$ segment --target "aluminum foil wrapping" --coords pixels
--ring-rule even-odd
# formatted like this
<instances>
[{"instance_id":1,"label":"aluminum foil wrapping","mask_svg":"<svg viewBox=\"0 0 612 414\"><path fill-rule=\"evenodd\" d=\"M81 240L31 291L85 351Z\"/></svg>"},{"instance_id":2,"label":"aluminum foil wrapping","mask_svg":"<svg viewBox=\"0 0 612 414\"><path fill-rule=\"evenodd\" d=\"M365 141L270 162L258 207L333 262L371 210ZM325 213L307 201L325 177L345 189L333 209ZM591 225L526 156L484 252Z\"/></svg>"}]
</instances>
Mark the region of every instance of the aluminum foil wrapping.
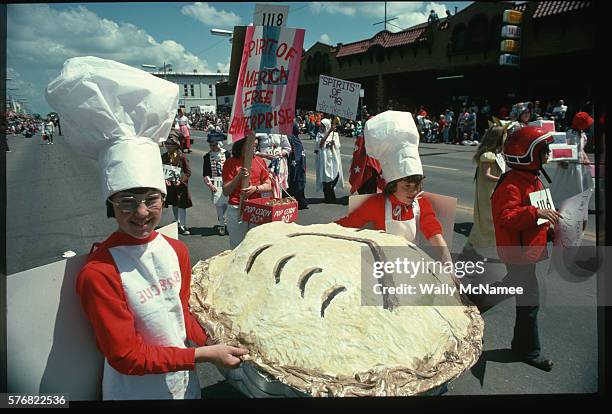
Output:
<instances>
[{"instance_id":1,"label":"aluminum foil wrapping","mask_svg":"<svg viewBox=\"0 0 612 414\"><path fill-rule=\"evenodd\" d=\"M192 270L191 296L190 301L191 310L211 338L212 343L223 343L227 345L244 347L250 352L241 359L251 364L266 377L276 380L299 392L315 397L372 396L407 396L428 394L449 381L457 377L476 363L482 351L484 323L476 307L465 301L465 313L471 319L467 334L456 346L452 346L445 354L445 359L434 367L426 370L416 370L408 368L391 368L383 366L376 366L365 372L357 372L351 377L346 377L331 375L303 367L279 365L268 359L258 348L254 339L248 334L232 330L233 322L226 316L215 312L214 306L206 300L211 279L215 276L209 274L209 265L215 258L232 253L226 250L219 255L197 263Z\"/></svg>"}]
</instances>

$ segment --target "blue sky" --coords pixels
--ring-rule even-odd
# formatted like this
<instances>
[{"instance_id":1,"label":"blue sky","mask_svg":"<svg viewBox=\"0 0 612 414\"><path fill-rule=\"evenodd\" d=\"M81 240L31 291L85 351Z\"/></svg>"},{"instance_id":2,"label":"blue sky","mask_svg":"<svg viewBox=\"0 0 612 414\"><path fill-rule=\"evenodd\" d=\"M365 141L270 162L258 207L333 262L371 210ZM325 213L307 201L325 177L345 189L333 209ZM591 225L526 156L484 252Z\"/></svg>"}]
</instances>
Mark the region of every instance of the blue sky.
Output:
<instances>
[{"instance_id":1,"label":"blue sky","mask_svg":"<svg viewBox=\"0 0 612 414\"><path fill-rule=\"evenodd\" d=\"M210 35L210 28L232 30L235 25L248 25L252 20L255 3L238 2L156 3L118 3L83 3L13 4L7 6L7 78L7 87L18 89L17 94L27 99L30 109L43 115L51 111L44 98L44 90L49 81L58 75L65 60L77 56L92 55L115 60L137 67L143 64L161 65L165 62L171 62L175 71L228 72L231 46L227 38ZM383 24L373 25L384 19L384 2L282 2L290 6L287 26L306 29L304 48L308 48L318 41L334 45L340 42L345 44L371 37L383 29ZM446 9L461 10L472 2L387 2L387 18L399 17L386 27L391 31L397 31L426 21L431 9L435 10L444 18Z\"/></svg>"}]
</instances>

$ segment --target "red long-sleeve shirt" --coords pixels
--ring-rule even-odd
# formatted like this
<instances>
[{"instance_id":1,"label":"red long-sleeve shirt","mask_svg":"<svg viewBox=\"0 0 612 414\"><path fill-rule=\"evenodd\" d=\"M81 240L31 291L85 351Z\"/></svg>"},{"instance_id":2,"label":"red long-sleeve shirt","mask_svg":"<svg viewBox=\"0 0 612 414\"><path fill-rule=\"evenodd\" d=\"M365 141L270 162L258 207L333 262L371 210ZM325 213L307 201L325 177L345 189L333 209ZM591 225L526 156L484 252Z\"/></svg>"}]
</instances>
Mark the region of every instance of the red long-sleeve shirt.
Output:
<instances>
[{"instance_id":1,"label":"red long-sleeve shirt","mask_svg":"<svg viewBox=\"0 0 612 414\"><path fill-rule=\"evenodd\" d=\"M385 221L385 193L378 193L368 198L366 201L350 214L336 221L336 223L344 227L359 228L363 227L366 223L373 222L375 230L386 230ZM442 228L434 213L431 203L427 198L423 197L418 199L420 210L418 228L426 239L429 239L437 234L442 234ZM401 208L401 220L404 221L414 218L412 208ZM406 206L391 194L389 197L392 204L392 210L398 205Z\"/></svg>"},{"instance_id":2,"label":"red long-sleeve shirt","mask_svg":"<svg viewBox=\"0 0 612 414\"><path fill-rule=\"evenodd\" d=\"M249 181L250 185L260 185L267 181L269 177L269 173L265 161L261 158L254 155L249 176ZM238 174L244 163L244 158L231 157L224 162L222 173L223 183L229 183ZM234 191L229 195L228 204L233 205L238 205L240 202L240 194L241 188L239 184ZM259 198L262 194L255 192L247 199Z\"/></svg>"},{"instance_id":3,"label":"red long-sleeve shirt","mask_svg":"<svg viewBox=\"0 0 612 414\"><path fill-rule=\"evenodd\" d=\"M149 243L157 237L164 237L177 254L181 275L181 283L179 295L183 313L187 338L200 346L206 345L207 335L190 311L188 303L190 295L191 267L187 247L183 242L163 236L156 232L146 239L136 239L124 233L115 232L90 255L87 262L78 275L76 290L86 314L92 325L95 335L97 346L112 367L122 374L131 375L157 374L185 370L193 370L195 366L195 349L148 345L136 329L135 320L128 306L120 275L109 249L115 246L136 245Z\"/></svg>"},{"instance_id":4,"label":"red long-sleeve shirt","mask_svg":"<svg viewBox=\"0 0 612 414\"><path fill-rule=\"evenodd\" d=\"M529 194L544 189L537 175L531 172L518 170L510 170L494 192L491 200L493 220L500 259L506 263L521 264L534 263L547 258L547 233L550 223L546 223L537 226L537 208L531 205Z\"/></svg>"}]
</instances>

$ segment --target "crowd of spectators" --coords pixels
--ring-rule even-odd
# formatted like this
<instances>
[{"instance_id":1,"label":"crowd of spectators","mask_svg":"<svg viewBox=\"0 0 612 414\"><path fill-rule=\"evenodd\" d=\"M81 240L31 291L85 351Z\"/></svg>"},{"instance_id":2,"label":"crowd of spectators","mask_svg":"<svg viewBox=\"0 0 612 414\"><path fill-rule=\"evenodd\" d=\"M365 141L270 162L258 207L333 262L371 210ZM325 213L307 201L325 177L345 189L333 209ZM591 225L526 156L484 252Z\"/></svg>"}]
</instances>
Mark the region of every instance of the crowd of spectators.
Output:
<instances>
[{"instance_id":1,"label":"crowd of spectators","mask_svg":"<svg viewBox=\"0 0 612 414\"><path fill-rule=\"evenodd\" d=\"M451 105L438 115L429 114L423 105L414 110L416 124L420 134L422 142L431 143L443 143L459 145L478 145L489 124L494 117L502 121L515 121L512 111L512 105L501 104L495 111L487 99L479 103L464 101L457 105ZM568 128L568 119L571 119L572 114L580 111L584 111L592 115L593 109L589 102L569 109L564 100L560 99L542 105L540 100L518 103L525 104L530 108L530 117L529 122L539 120L554 120L556 131L563 132ZM592 137L592 131L588 135Z\"/></svg>"},{"instance_id":2,"label":"crowd of spectators","mask_svg":"<svg viewBox=\"0 0 612 414\"><path fill-rule=\"evenodd\" d=\"M227 133L229 127L230 113L220 111L216 114L211 112L201 113L194 113L192 112L186 115L189 118L190 126L193 129L209 132L214 131Z\"/></svg>"},{"instance_id":3,"label":"crowd of spectators","mask_svg":"<svg viewBox=\"0 0 612 414\"><path fill-rule=\"evenodd\" d=\"M14 134L21 134L27 137L33 136L40 128L40 120L36 120L32 115L17 114L13 112L8 112L6 116L5 131L4 131L7 135Z\"/></svg>"}]
</instances>

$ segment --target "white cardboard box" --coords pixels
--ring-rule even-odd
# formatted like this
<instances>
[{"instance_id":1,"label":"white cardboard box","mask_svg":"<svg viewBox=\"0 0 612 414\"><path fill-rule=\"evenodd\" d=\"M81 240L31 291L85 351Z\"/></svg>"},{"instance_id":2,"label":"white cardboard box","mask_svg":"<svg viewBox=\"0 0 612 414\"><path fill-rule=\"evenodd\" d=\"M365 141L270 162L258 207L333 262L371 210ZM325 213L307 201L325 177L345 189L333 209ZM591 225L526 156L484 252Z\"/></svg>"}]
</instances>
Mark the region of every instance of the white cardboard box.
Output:
<instances>
[{"instance_id":1,"label":"white cardboard box","mask_svg":"<svg viewBox=\"0 0 612 414\"><path fill-rule=\"evenodd\" d=\"M555 132L555 124L553 120L535 120L537 121L532 121L527 124L534 126L537 126L551 132Z\"/></svg>"}]
</instances>

